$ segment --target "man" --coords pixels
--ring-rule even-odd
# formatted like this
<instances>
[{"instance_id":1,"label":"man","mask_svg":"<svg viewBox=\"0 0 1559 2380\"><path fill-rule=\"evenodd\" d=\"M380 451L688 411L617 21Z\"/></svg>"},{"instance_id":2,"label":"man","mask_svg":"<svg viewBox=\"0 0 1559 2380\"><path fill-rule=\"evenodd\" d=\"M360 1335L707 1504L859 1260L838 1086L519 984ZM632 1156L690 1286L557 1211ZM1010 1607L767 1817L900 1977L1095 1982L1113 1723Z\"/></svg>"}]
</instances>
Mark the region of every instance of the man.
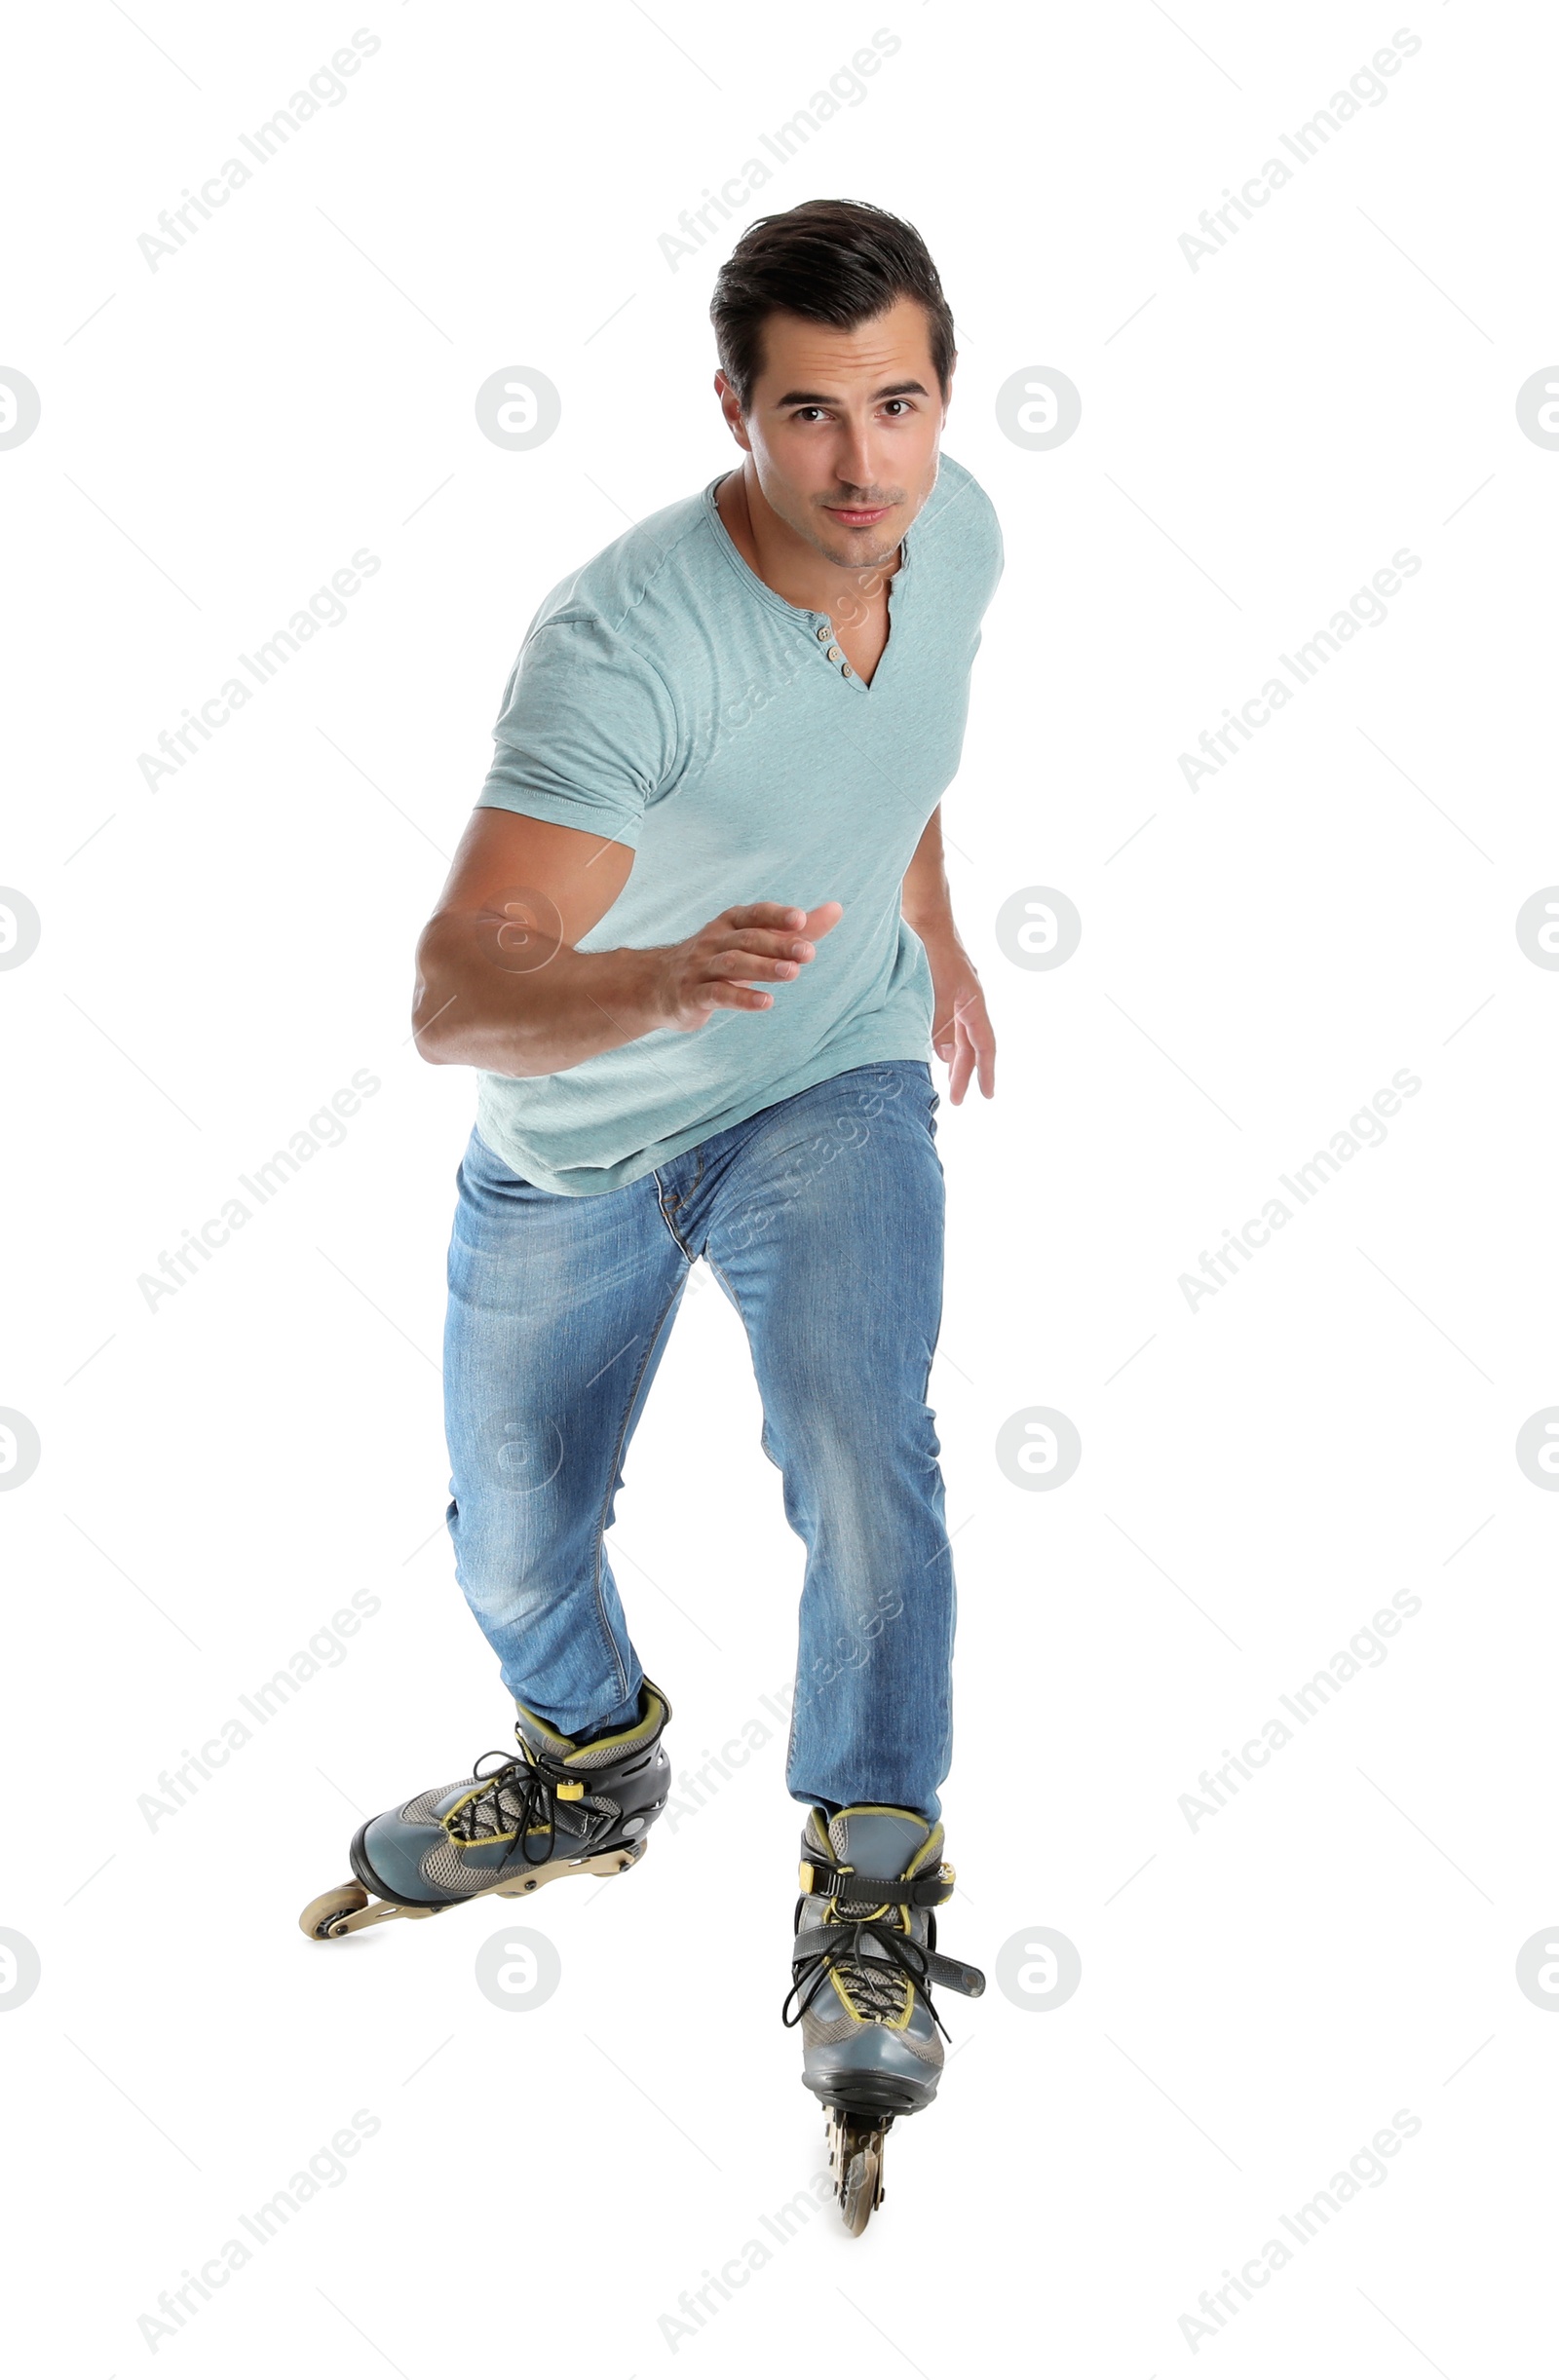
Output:
<instances>
[{"instance_id":1,"label":"man","mask_svg":"<svg viewBox=\"0 0 1559 2380\"><path fill-rule=\"evenodd\" d=\"M934 1956L932 1908L950 1894L936 1794L949 1766L954 1586L928 1379L940 1319L942 1191L928 1044L948 1064L951 1102L994 1089L994 1035L948 905L937 805L958 765L979 623L1003 567L994 510L968 471L938 453L955 362L951 314L920 236L874 207L818 200L753 223L719 276L711 308L721 364L714 383L741 467L629 530L551 592L533 620L504 699L493 767L419 952L414 1022L425 1058L480 1070L476 1124L460 1169L445 1347L452 1533L461 1584L517 1703L520 1757L371 1821L353 1845L359 1886L320 1902L313 1933L391 1914L630 1863L666 1795L665 1698L641 1676L604 1549L624 1456L693 1263L703 1256L745 1325L789 1520L808 1547L787 1789L808 1807L795 1964L810 2089L875 2134L933 2097L942 2058L927 1980L977 1991L978 1975ZM876 2177L843 2142L855 2178L854 2221L870 2211Z\"/></svg>"}]
</instances>

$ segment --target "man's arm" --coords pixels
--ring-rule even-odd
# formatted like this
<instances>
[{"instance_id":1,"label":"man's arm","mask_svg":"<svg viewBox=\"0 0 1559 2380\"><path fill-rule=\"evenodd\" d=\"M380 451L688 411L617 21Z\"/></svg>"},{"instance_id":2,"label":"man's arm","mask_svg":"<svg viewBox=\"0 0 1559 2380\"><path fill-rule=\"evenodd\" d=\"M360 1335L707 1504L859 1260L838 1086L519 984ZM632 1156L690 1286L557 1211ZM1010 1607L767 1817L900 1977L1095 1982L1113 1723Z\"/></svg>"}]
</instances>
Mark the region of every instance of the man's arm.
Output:
<instances>
[{"instance_id":1,"label":"man's arm","mask_svg":"<svg viewBox=\"0 0 1559 2380\"><path fill-rule=\"evenodd\" d=\"M949 1066L949 1096L953 1105L961 1104L971 1074L976 1074L982 1096L993 1097L996 1044L979 979L955 928L945 872L939 804L929 821L903 880L901 913L925 945L933 982L934 1011L932 1039L935 1054Z\"/></svg>"},{"instance_id":2,"label":"man's arm","mask_svg":"<svg viewBox=\"0 0 1559 2380\"><path fill-rule=\"evenodd\" d=\"M606 914L631 873L633 851L600 837L500 809L476 809L468 825L439 902L418 944L412 1023L419 1052L432 1063L470 1065L512 1077L547 1077L657 1030L696 1031L717 1007L763 1011L773 1005L773 994L753 986L793 979L842 912L834 902L811 912L768 902L730 909L680 945L582 954L573 946Z\"/></svg>"},{"instance_id":3,"label":"man's arm","mask_svg":"<svg viewBox=\"0 0 1559 2380\"><path fill-rule=\"evenodd\" d=\"M901 906L903 916L929 947L933 938L956 937L944 863L939 804L932 812L903 879Z\"/></svg>"}]
</instances>

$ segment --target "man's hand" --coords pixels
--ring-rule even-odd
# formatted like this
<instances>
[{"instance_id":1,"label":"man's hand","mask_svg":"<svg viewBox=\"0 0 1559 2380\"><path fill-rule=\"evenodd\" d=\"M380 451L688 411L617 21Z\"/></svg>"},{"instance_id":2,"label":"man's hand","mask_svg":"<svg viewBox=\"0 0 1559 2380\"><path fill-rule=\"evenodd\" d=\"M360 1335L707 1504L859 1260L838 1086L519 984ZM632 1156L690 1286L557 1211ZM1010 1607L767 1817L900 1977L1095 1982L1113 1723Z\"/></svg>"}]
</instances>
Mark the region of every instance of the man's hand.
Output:
<instances>
[{"instance_id":1,"label":"man's hand","mask_svg":"<svg viewBox=\"0 0 1559 2380\"><path fill-rule=\"evenodd\" d=\"M625 947L585 953L576 946L605 916L628 881L635 853L610 839L499 809L477 808L468 825L437 908L418 943L414 1025L418 1052L431 1063L470 1065L518 1079L552 1077L660 1030L697 1031L716 1008L768 1010L775 999L762 985L794 979L844 913L836 900L807 911L774 901L729 909L687 940L667 947Z\"/></svg>"},{"instance_id":2,"label":"man's hand","mask_svg":"<svg viewBox=\"0 0 1559 2380\"><path fill-rule=\"evenodd\" d=\"M772 902L730 908L683 943L653 953L657 964L653 1001L662 1025L688 1033L702 1028L716 1007L758 1011L774 1006L774 995L756 987L765 982L789 982L816 955L816 942L832 929L843 913L841 904L832 900L810 912Z\"/></svg>"},{"instance_id":3,"label":"man's hand","mask_svg":"<svg viewBox=\"0 0 1559 2380\"><path fill-rule=\"evenodd\" d=\"M994 1096L995 1039L977 974L954 928L943 856L939 805L928 821L902 883L902 914L925 947L932 978L934 1002L932 1041L935 1055L949 1066L949 1097L955 1106L962 1101L971 1074L976 1071L983 1097Z\"/></svg>"},{"instance_id":4,"label":"man's hand","mask_svg":"<svg viewBox=\"0 0 1559 2380\"><path fill-rule=\"evenodd\" d=\"M949 1099L954 1106L961 1103L971 1075L976 1074L983 1097L994 1096L996 1041L978 976L950 923L946 932L923 936L933 982L934 1007L932 1039L935 1055L949 1066Z\"/></svg>"}]
</instances>

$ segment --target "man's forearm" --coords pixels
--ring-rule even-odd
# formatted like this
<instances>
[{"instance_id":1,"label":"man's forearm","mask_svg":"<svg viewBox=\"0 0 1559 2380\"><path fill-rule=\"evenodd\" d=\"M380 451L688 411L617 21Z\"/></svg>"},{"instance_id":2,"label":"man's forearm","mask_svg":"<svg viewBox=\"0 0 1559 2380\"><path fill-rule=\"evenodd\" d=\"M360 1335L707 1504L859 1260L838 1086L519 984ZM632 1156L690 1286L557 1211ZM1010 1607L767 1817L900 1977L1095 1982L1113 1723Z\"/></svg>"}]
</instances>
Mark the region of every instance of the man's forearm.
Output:
<instances>
[{"instance_id":1,"label":"man's forearm","mask_svg":"<svg viewBox=\"0 0 1559 2380\"><path fill-rule=\"evenodd\" d=\"M955 945L959 941L951 906L950 891L938 858L934 874L923 866L905 877L901 896L901 913L906 921L927 946Z\"/></svg>"},{"instance_id":2,"label":"man's forearm","mask_svg":"<svg viewBox=\"0 0 1559 2380\"><path fill-rule=\"evenodd\" d=\"M903 907L904 918L928 948L961 945L949 900L944 896L939 902L928 903L913 909L906 902Z\"/></svg>"},{"instance_id":3,"label":"man's forearm","mask_svg":"<svg viewBox=\"0 0 1559 2380\"><path fill-rule=\"evenodd\" d=\"M665 952L628 949L587 954L542 936L534 940L535 965L523 966L494 948L493 925L466 915L443 915L432 921L419 943L413 1023L418 1049L431 1063L468 1065L517 1078L554 1075L661 1028L668 1021L658 1000Z\"/></svg>"},{"instance_id":4,"label":"man's forearm","mask_svg":"<svg viewBox=\"0 0 1559 2380\"><path fill-rule=\"evenodd\" d=\"M929 820L903 879L901 889L901 914L925 942L957 940L951 910L950 892L945 873L938 805Z\"/></svg>"}]
</instances>

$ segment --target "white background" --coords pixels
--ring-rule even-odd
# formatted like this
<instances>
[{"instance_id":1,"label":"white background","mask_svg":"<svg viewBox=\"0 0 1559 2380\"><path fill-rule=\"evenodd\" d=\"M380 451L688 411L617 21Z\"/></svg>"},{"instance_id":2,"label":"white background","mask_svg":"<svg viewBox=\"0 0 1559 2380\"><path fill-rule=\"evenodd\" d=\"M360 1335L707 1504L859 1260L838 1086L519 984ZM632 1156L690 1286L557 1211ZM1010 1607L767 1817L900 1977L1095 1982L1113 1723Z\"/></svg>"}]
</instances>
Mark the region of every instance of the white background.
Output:
<instances>
[{"instance_id":1,"label":"white background","mask_svg":"<svg viewBox=\"0 0 1559 2380\"><path fill-rule=\"evenodd\" d=\"M0 1396L42 1435L35 1476L3 1498L7 1823L1 1919L40 1954L40 1987L0 2021L17 2368L103 2380L146 2361L139 2323L361 2109L378 2133L156 2356L186 2375L592 2366L790 2374L808 2357L939 2373L978 2360L1135 2380L1194 2360L1179 2322L1402 2110L1417 2135L1194 2357L1250 2375L1519 2371L1549 2333L1553 2014L1517 1988L1517 1952L1559 1916L1553 1855L1554 1503L1515 1464L1517 1427L1554 1401L1553 975L1521 954L1515 912L1559 874L1549 741L1557 456L1520 433L1515 391L1559 352L1551 226L1555 24L1540 8L1422 4L1419 54L1196 273L1177 243L1383 47L1402 19L1364 6L842 10L388 5L349 90L155 273L135 244L351 36L350 14L104 0L13 21L5 107L9 364L41 390L41 427L1 460L12 684L3 865L43 919L37 955L1 978L11 1192ZM533 2011L494 2008L472 1973L498 1907L310 1946L295 1911L341 1875L356 1817L462 1771L513 1717L451 1575L438 1374L444 1247L475 1084L408 1047L411 950L488 762L490 723L527 619L566 570L735 459L713 397L708 289L737 223L672 271L657 243L885 24L901 47L739 219L818 195L871 199L916 223L942 270L962 351L944 444L992 494L1008 547L946 819L957 909L1001 1035L998 1099L940 1113L952 1237L937 1404L962 1597L945 1947L984 1965L1043 1925L1078 1946L1084 1981L1063 2008L944 1998L956 2049L939 2103L891 2139L886 2206L858 2244L824 2210L784 2248L764 2227L819 2168L822 2129L781 2026L799 1814L782 1790L783 1729L619 1885L561 1884L523 1914L559 1951L562 1986ZM674 1702L673 1761L693 1770L789 1682L799 1575L737 1321L702 1275L631 1454L615 1555L642 1659ZM382 1080L346 1134L155 1313L136 1282L361 1067ZM1423 1090L1233 1282L1192 1311L1177 1281L1404 1067ZM364 546L383 567L286 669L154 792L136 761ZM1407 546L1423 570L1216 777L1190 791L1176 761ZM1401 1589L1423 1608L1226 1809L1191 1829L1179 1801ZM290 1706L155 1830L137 1803L359 1589L382 1607ZM556 435L515 455L479 434L474 392L505 365L547 372L564 400ZM1076 1421L1084 1454L1063 1489L1024 1493L995 1462L1000 1425L1041 1404ZM1001 955L996 912L1027 886L1064 889L1084 921L1079 953L1049 973ZM1039 454L1003 434L994 395L1025 367L1063 370L1083 392L1078 434ZM662 2318L756 2239L771 2260L670 2334Z\"/></svg>"}]
</instances>

